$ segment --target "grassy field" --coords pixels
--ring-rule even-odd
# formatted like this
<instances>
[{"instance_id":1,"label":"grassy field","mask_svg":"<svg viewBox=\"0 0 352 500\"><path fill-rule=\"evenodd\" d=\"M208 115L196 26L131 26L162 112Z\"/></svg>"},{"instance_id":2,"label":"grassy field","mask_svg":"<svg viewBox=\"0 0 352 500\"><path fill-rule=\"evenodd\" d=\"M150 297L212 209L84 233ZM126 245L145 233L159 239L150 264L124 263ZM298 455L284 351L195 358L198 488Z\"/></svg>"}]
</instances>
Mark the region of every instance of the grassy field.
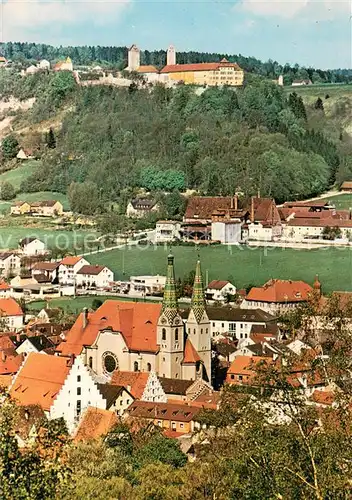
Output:
<instances>
[{"instance_id":1,"label":"grassy field","mask_svg":"<svg viewBox=\"0 0 352 500\"><path fill-rule=\"evenodd\" d=\"M13 248L17 248L19 240L24 238L33 236L38 238L45 242L48 248L71 249L75 247L82 249L84 241L88 241L88 246L95 238L97 234L93 231L85 231L81 230L75 231L36 228L20 227L14 226L12 227L0 227L0 249Z\"/></svg>"},{"instance_id":2,"label":"grassy field","mask_svg":"<svg viewBox=\"0 0 352 500\"><path fill-rule=\"evenodd\" d=\"M332 196L328 198L325 199L328 200L333 204L335 205L336 209L341 210L347 210L352 209L352 194L347 193L345 194L340 194L336 196Z\"/></svg>"},{"instance_id":3,"label":"grassy field","mask_svg":"<svg viewBox=\"0 0 352 500\"><path fill-rule=\"evenodd\" d=\"M40 162L33 160L29 160L16 168L5 172L0 175L0 182L10 182L14 186L16 190L20 188L21 182L31 175L33 171L37 166Z\"/></svg>"},{"instance_id":4,"label":"grassy field","mask_svg":"<svg viewBox=\"0 0 352 500\"><path fill-rule=\"evenodd\" d=\"M90 308L95 297L93 296L86 297L64 297L50 300L50 308L62 308L69 312L75 313L79 313L84 307ZM28 309L30 310L37 311L47 306L46 305L45 301L36 301L28 304ZM100 296L96 298L103 302L108 299L111 300L121 300L128 301L128 298L124 298L104 296Z\"/></svg>"},{"instance_id":5,"label":"grassy field","mask_svg":"<svg viewBox=\"0 0 352 500\"><path fill-rule=\"evenodd\" d=\"M309 283L313 283L315 274L319 275L325 293L329 293L335 290L345 290L352 291L352 250L347 248L328 248L309 250L300 250L276 248L256 248L216 246L212 247L174 247L172 251L175 257L175 270L177 277L182 277L194 269L198 254L201 258L203 273L208 276L208 281L214 279L231 280L239 289L251 285L260 285L272 278L303 280ZM127 279L132 275L165 274L168 248L158 247L117 249L89 256L88 260L93 264L105 264L114 271L116 279Z\"/></svg>"}]
</instances>

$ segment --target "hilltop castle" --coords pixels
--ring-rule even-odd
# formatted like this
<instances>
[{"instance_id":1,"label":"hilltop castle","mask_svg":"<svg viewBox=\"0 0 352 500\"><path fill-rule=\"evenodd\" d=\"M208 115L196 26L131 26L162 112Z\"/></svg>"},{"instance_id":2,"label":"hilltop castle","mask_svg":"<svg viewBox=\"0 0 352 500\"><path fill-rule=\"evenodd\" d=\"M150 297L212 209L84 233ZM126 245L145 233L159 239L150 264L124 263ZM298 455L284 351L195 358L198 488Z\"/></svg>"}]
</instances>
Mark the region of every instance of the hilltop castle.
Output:
<instances>
[{"instance_id":1,"label":"hilltop castle","mask_svg":"<svg viewBox=\"0 0 352 500\"><path fill-rule=\"evenodd\" d=\"M172 82L176 83L181 82L188 84L215 86L227 85L232 86L242 86L244 79L244 71L239 67L237 63L232 63L223 58L220 62L188 64L176 64L176 50L174 46L170 46L167 50L167 55L166 66L159 71L154 65L140 65L140 50L136 45L132 45L128 52L128 65L125 71L135 71L144 75L147 81L152 83L157 82L165 83Z\"/></svg>"}]
</instances>

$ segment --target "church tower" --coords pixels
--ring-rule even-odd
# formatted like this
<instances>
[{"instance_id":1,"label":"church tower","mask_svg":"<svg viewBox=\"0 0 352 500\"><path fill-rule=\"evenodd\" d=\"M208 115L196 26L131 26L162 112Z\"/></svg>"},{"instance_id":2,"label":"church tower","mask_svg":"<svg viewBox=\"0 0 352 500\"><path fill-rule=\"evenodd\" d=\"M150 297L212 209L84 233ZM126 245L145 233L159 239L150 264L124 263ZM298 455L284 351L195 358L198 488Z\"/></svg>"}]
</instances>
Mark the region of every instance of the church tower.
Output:
<instances>
[{"instance_id":1,"label":"church tower","mask_svg":"<svg viewBox=\"0 0 352 500\"><path fill-rule=\"evenodd\" d=\"M175 65L176 63L176 50L174 46L170 45L167 50L167 65Z\"/></svg>"},{"instance_id":2,"label":"church tower","mask_svg":"<svg viewBox=\"0 0 352 500\"><path fill-rule=\"evenodd\" d=\"M128 66L125 70L132 71L136 71L140 66L140 51L136 45L132 45L128 51Z\"/></svg>"},{"instance_id":3,"label":"church tower","mask_svg":"<svg viewBox=\"0 0 352 500\"><path fill-rule=\"evenodd\" d=\"M172 254L168 255L167 275L164 293L162 308L157 327L157 342L160 347L159 355L158 372L159 376L182 379L181 361L182 363L184 348L184 326L182 318L179 313L178 307L175 276L174 269L174 258Z\"/></svg>"},{"instance_id":4,"label":"church tower","mask_svg":"<svg viewBox=\"0 0 352 500\"><path fill-rule=\"evenodd\" d=\"M209 382L211 382L211 333L210 322L206 310L206 303L200 262L198 259L197 263L190 310L187 322L187 332L188 338L197 352L203 364L203 378Z\"/></svg>"}]
</instances>

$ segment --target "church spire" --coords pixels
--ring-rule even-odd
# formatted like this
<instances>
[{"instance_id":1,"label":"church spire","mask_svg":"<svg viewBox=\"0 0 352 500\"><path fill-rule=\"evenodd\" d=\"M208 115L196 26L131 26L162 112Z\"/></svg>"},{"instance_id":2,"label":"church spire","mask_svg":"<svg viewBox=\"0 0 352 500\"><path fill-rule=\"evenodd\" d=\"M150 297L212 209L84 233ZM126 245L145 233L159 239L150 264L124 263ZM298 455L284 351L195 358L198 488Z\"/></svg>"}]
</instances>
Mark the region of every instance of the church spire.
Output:
<instances>
[{"instance_id":1,"label":"church spire","mask_svg":"<svg viewBox=\"0 0 352 500\"><path fill-rule=\"evenodd\" d=\"M178 306L176 289L176 285L174 269L174 256L170 253L168 256L168 261L166 282L165 284L163 300L162 311L171 323L178 312Z\"/></svg>"},{"instance_id":2,"label":"church spire","mask_svg":"<svg viewBox=\"0 0 352 500\"><path fill-rule=\"evenodd\" d=\"M192 309L197 322L198 323L200 322L203 316L204 312L206 308L206 304L204 291L203 280L201 270L200 260L197 261L193 290L191 304L191 309Z\"/></svg>"}]
</instances>

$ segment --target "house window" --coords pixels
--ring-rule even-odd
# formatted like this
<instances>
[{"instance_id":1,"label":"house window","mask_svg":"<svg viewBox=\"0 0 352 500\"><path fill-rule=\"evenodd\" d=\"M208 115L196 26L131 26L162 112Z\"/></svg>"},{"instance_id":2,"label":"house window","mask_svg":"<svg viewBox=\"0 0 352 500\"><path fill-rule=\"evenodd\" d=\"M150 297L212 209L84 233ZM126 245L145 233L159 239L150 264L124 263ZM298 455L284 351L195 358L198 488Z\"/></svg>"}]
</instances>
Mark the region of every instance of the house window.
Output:
<instances>
[{"instance_id":1,"label":"house window","mask_svg":"<svg viewBox=\"0 0 352 500\"><path fill-rule=\"evenodd\" d=\"M81 377L79 374L77 377L77 382L80 382L81 381Z\"/></svg>"},{"instance_id":2,"label":"house window","mask_svg":"<svg viewBox=\"0 0 352 500\"><path fill-rule=\"evenodd\" d=\"M224 327L224 323L223 322L221 326L222 326L223 329Z\"/></svg>"},{"instance_id":3,"label":"house window","mask_svg":"<svg viewBox=\"0 0 352 500\"><path fill-rule=\"evenodd\" d=\"M233 374L231 374L231 379L233 380L235 378Z\"/></svg>"},{"instance_id":4,"label":"house window","mask_svg":"<svg viewBox=\"0 0 352 500\"><path fill-rule=\"evenodd\" d=\"M177 342L179 338L179 331L177 327L175 330L175 341Z\"/></svg>"},{"instance_id":5,"label":"house window","mask_svg":"<svg viewBox=\"0 0 352 500\"><path fill-rule=\"evenodd\" d=\"M139 368L138 363L136 360L134 363L134 370L135 372L139 371Z\"/></svg>"},{"instance_id":6,"label":"house window","mask_svg":"<svg viewBox=\"0 0 352 500\"><path fill-rule=\"evenodd\" d=\"M81 395L81 387L77 387L77 395Z\"/></svg>"},{"instance_id":7,"label":"house window","mask_svg":"<svg viewBox=\"0 0 352 500\"><path fill-rule=\"evenodd\" d=\"M215 322L213 322L212 326L215 327Z\"/></svg>"},{"instance_id":8,"label":"house window","mask_svg":"<svg viewBox=\"0 0 352 500\"><path fill-rule=\"evenodd\" d=\"M147 363L147 371L150 372L151 370L151 364L149 363Z\"/></svg>"},{"instance_id":9,"label":"house window","mask_svg":"<svg viewBox=\"0 0 352 500\"><path fill-rule=\"evenodd\" d=\"M90 355L89 359L89 363L88 361L89 367L90 368L92 369L93 365L93 359Z\"/></svg>"},{"instance_id":10,"label":"house window","mask_svg":"<svg viewBox=\"0 0 352 500\"><path fill-rule=\"evenodd\" d=\"M241 382L243 379L242 375L239 375L238 378Z\"/></svg>"},{"instance_id":11,"label":"house window","mask_svg":"<svg viewBox=\"0 0 352 500\"><path fill-rule=\"evenodd\" d=\"M201 334L203 334L203 328L201 328Z\"/></svg>"},{"instance_id":12,"label":"house window","mask_svg":"<svg viewBox=\"0 0 352 500\"><path fill-rule=\"evenodd\" d=\"M180 423L180 428L184 428L184 424L182 423Z\"/></svg>"},{"instance_id":13,"label":"house window","mask_svg":"<svg viewBox=\"0 0 352 500\"><path fill-rule=\"evenodd\" d=\"M79 416L81 412L81 400L77 400L76 405L76 412L77 416Z\"/></svg>"},{"instance_id":14,"label":"house window","mask_svg":"<svg viewBox=\"0 0 352 500\"><path fill-rule=\"evenodd\" d=\"M118 370L118 361L115 355L111 352L108 351L104 353L102 357L103 361L103 369L105 373L109 374L113 373L117 368Z\"/></svg>"},{"instance_id":15,"label":"house window","mask_svg":"<svg viewBox=\"0 0 352 500\"><path fill-rule=\"evenodd\" d=\"M162 340L165 341L166 341L166 330L164 327L162 330Z\"/></svg>"}]
</instances>

